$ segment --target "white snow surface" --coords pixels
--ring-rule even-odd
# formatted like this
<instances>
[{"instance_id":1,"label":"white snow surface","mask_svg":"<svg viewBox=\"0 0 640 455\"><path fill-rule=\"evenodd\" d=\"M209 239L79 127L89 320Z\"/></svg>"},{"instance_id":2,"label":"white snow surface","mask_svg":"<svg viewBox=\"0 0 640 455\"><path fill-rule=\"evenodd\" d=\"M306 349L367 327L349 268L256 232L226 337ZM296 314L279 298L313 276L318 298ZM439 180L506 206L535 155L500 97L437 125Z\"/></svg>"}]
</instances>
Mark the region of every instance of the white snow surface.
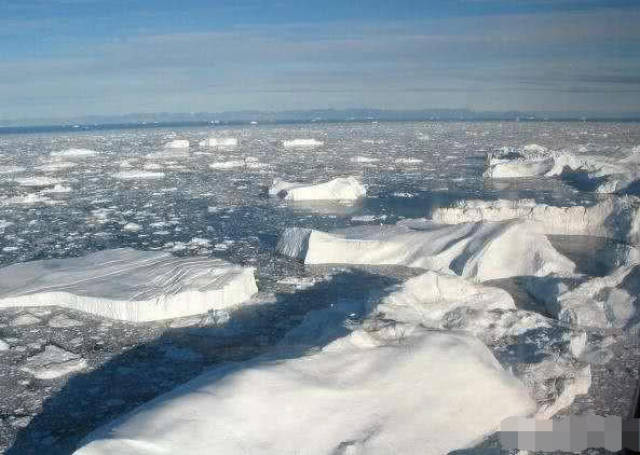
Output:
<instances>
[{"instance_id":1,"label":"white snow surface","mask_svg":"<svg viewBox=\"0 0 640 455\"><path fill-rule=\"evenodd\" d=\"M463 335L431 331L422 329L400 340L388 332L372 332L358 330L325 346L321 351L298 358L279 360L259 359L214 369L89 435L76 455L180 453L184 454L213 453L333 454L338 453L413 453L418 446L423 454L440 454L469 446L485 435L495 430L506 417L531 414L536 408L522 384L503 370L485 346L475 338Z\"/></svg>"},{"instance_id":2,"label":"white snow surface","mask_svg":"<svg viewBox=\"0 0 640 455\"><path fill-rule=\"evenodd\" d=\"M289 140L284 140L283 143L284 148L289 149L298 149L313 148L318 147L324 145L324 142L315 139L301 138Z\"/></svg>"},{"instance_id":3,"label":"white snow surface","mask_svg":"<svg viewBox=\"0 0 640 455\"><path fill-rule=\"evenodd\" d=\"M269 194L273 196L277 196L285 200L292 201L331 200L356 200L366 196L366 188L358 178L350 176L336 178L325 182L310 184L292 182L288 182L278 178L274 179L273 183L269 190Z\"/></svg>"},{"instance_id":4,"label":"white snow surface","mask_svg":"<svg viewBox=\"0 0 640 455\"><path fill-rule=\"evenodd\" d=\"M304 228L287 228L282 235L277 246L277 251L281 254L303 260L305 264L343 264L398 265L455 274L479 281L526 275L542 276L553 272L570 273L574 271L575 264L556 250L545 236L539 232L532 223L524 221L465 223L454 225L444 225L421 219L400 221L395 225L382 225L378 226L364 225L328 233Z\"/></svg>"},{"instance_id":5,"label":"white snow surface","mask_svg":"<svg viewBox=\"0 0 640 455\"><path fill-rule=\"evenodd\" d=\"M51 259L15 264L0 269L0 307L56 305L115 319L137 322L175 318L205 313L209 310L225 308L239 304L250 298L257 291L253 268L237 266L218 259L199 257L180 258L164 252L147 252L124 248L97 252L82 257L62 259Z\"/></svg>"},{"instance_id":6,"label":"white snow surface","mask_svg":"<svg viewBox=\"0 0 640 455\"><path fill-rule=\"evenodd\" d=\"M487 201L481 200L465 200L450 208L437 208L432 214L432 219L436 222L450 224L484 221L491 222L518 219L534 221L540 226L543 233L553 235L587 235L611 238L635 245L640 244L640 199L632 196L621 198L611 198L591 206L571 206L561 207L538 204L534 201L525 199L512 201L508 200Z\"/></svg>"}]
</instances>

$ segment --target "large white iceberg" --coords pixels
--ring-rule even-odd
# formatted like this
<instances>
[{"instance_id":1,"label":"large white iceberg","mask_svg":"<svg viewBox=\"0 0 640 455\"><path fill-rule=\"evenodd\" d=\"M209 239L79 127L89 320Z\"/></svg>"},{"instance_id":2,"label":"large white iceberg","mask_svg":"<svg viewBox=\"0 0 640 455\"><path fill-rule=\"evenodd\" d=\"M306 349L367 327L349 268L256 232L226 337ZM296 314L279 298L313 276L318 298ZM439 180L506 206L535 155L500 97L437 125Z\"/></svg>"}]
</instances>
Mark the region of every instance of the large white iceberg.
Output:
<instances>
[{"instance_id":1,"label":"large white iceberg","mask_svg":"<svg viewBox=\"0 0 640 455\"><path fill-rule=\"evenodd\" d=\"M93 253L82 257L62 259L51 259L15 264L0 269L0 307L56 305L110 318L138 322L174 318L205 313L209 310L234 306L248 299L257 291L253 268L241 267L217 259L200 257L179 258L167 253L138 251L131 249L115 249Z\"/></svg>"},{"instance_id":2,"label":"large white iceberg","mask_svg":"<svg viewBox=\"0 0 640 455\"><path fill-rule=\"evenodd\" d=\"M574 151L548 151L544 148L530 147L526 147L519 149L506 148L487 154L487 169L484 176L492 178L549 177L557 176L573 182L585 189L601 193L638 193L640 189L640 157L631 150L611 150L604 152Z\"/></svg>"},{"instance_id":3,"label":"large white iceberg","mask_svg":"<svg viewBox=\"0 0 640 455\"><path fill-rule=\"evenodd\" d=\"M349 228L329 233L303 228L289 228L284 231L277 246L277 251L281 254L303 260L305 264L342 264L397 265L420 268L454 274L480 281L517 276L538 276L553 273L572 273L576 265L556 250L545 236L539 232L532 223L518 220L495 223L466 223L454 225L444 225L420 219L402 221L394 225L371 226L367 225Z\"/></svg>"},{"instance_id":4,"label":"large white iceberg","mask_svg":"<svg viewBox=\"0 0 640 455\"><path fill-rule=\"evenodd\" d=\"M635 197L629 197L608 199L592 206L572 206L560 207L538 204L532 200L499 200L495 201L469 200L463 201L452 207L435 209L432 214L432 219L436 222L450 224L484 221L494 222L515 219L522 219L536 222L545 234L556 235L587 235L611 238L634 245L640 244L640 200Z\"/></svg>"},{"instance_id":5,"label":"large white iceberg","mask_svg":"<svg viewBox=\"0 0 640 455\"><path fill-rule=\"evenodd\" d=\"M228 148L236 147L238 144L237 138L229 137L210 137L199 142L199 147L209 147L213 148L217 147Z\"/></svg>"},{"instance_id":6,"label":"large white iceberg","mask_svg":"<svg viewBox=\"0 0 640 455\"><path fill-rule=\"evenodd\" d=\"M298 358L269 360L265 358L216 368L165 395L161 396L89 435L76 455L181 453L324 454L368 453L373 454L404 453L441 454L471 445L497 429L502 420L510 416L527 415L536 410L523 385L503 370L487 348L477 339L463 335L419 329L401 339L385 331L375 332L358 330L325 346L321 351Z\"/></svg>"},{"instance_id":7,"label":"large white iceberg","mask_svg":"<svg viewBox=\"0 0 640 455\"><path fill-rule=\"evenodd\" d=\"M164 147L170 149L182 149L189 148L190 144L188 140L180 139L177 139L170 141L165 144Z\"/></svg>"},{"instance_id":8,"label":"large white iceberg","mask_svg":"<svg viewBox=\"0 0 640 455\"><path fill-rule=\"evenodd\" d=\"M324 142L314 139L298 138L300 139L284 140L283 143L284 148L289 149L298 149L313 148L318 147L324 145Z\"/></svg>"},{"instance_id":9,"label":"large white iceberg","mask_svg":"<svg viewBox=\"0 0 640 455\"><path fill-rule=\"evenodd\" d=\"M285 200L292 201L331 200L355 200L366 196L366 188L358 178L351 176L336 178L326 182L311 184L293 182L289 182L276 178L269 190L269 194L273 196L277 196Z\"/></svg>"}]
</instances>

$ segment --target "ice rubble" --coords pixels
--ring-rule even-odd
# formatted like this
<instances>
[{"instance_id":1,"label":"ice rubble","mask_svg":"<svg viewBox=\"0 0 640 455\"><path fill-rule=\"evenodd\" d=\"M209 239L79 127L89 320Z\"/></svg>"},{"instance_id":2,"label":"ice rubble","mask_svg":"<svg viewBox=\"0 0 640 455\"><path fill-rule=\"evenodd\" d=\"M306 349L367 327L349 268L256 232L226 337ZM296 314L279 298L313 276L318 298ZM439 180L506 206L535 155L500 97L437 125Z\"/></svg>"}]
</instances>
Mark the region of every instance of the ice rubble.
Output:
<instances>
[{"instance_id":1,"label":"ice rubble","mask_svg":"<svg viewBox=\"0 0 640 455\"><path fill-rule=\"evenodd\" d=\"M60 158L73 159L75 158L80 159L94 156L98 153L93 150L82 148L71 148L60 151L51 152L50 157Z\"/></svg>"},{"instance_id":2,"label":"ice rubble","mask_svg":"<svg viewBox=\"0 0 640 455\"><path fill-rule=\"evenodd\" d=\"M178 258L168 253L139 251L125 248L96 252L83 257L45 260L14 264L0 270L0 307L57 305L111 318L136 322L174 318L204 313L212 309L224 308L238 304L248 299L257 291L253 268L237 266L218 259L198 257Z\"/></svg>"},{"instance_id":3,"label":"ice rubble","mask_svg":"<svg viewBox=\"0 0 640 455\"><path fill-rule=\"evenodd\" d=\"M122 454L169 453L311 453L412 453L418 446L424 454L440 454L468 446L497 428L505 417L533 413L535 406L520 383L502 369L485 346L475 338L464 335L417 329L410 335L398 340L391 332L358 330L325 346L321 351L303 357L271 360L266 358L215 368L184 385L146 404L89 435L76 455L116 453Z\"/></svg>"},{"instance_id":4,"label":"ice rubble","mask_svg":"<svg viewBox=\"0 0 640 455\"><path fill-rule=\"evenodd\" d=\"M199 147L212 147L210 148L220 147L224 148L231 147L235 147L239 144L237 138L227 137L210 137L206 139L199 142Z\"/></svg>"},{"instance_id":5,"label":"ice rubble","mask_svg":"<svg viewBox=\"0 0 640 455\"><path fill-rule=\"evenodd\" d=\"M297 138L299 139L285 140L284 139L283 144L284 148L289 149L296 149L313 148L318 147L324 145L324 142L315 139L311 139Z\"/></svg>"},{"instance_id":6,"label":"ice rubble","mask_svg":"<svg viewBox=\"0 0 640 455\"><path fill-rule=\"evenodd\" d=\"M548 177L556 176L568 179L599 193L636 193L640 184L640 157L631 150L610 151L606 153L596 153L585 151L549 151L541 146L526 146L520 149L505 148L487 155L488 167L484 175L493 178Z\"/></svg>"},{"instance_id":7,"label":"ice rubble","mask_svg":"<svg viewBox=\"0 0 640 455\"><path fill-rule=\"evenodd\" d=\"M180 139L175 139L165 143L164 147L168 149L182 149L189 148L190 144L188 140Z\"/></svg>"},{"instance_id":8,"label":"ice rubble","mask_svg":"<svg viewBox=\"0 0 640 455\"><path fill-rule=\"evenodd\" d=\"M632 197L611 198L589 207L579 206L556 207L537 203L533 200L498 200L494 201L472 200L461 201L456 206L448 208L437 208L432 214L432 219L436 222L450 224L484 221L492 222L513 219L523 219L536 222L545 234L556 235L587 235L611 238L634 245L640 244L640 198Z\"/></svg>"},{"instance_id":9,"label":"ice rubble","mask_svg":"<svg viewBox=\"0 0 640 455\"><path fill-rule=\"evenodd\" d=\"M640 265L621 266L607 276L587 279L580 277L569 278L553 277L543 281L533 279L525 281L525 286L528 292L544 305L548 313L563 322L574 326L588 327L628 329L637 327L640 317L638 310L640 291Z\"/></svg>"},{"instance_id":10,"label":"ice rubble","mask_svg":"<svg viewBox=\"0 0 640 455\"><path fill-rule=\"evenodd\" d=\"M466 223L454 225L443 225L419 219L399 221L396 225L364 226L353 227L329 233L303 228L287 228L282 235L277 246L277 251L281 254L303 260L305 264L348 264L399 265L446 272L481 281L517 276L530 275L538 276L553 273L572 273L576 265L555 250L546 237L538 231L532 223L518 220L495 223Z\"/></svg>"},{"instance_id":11,"label":"ice rubble","mask_svg":"<svg viewBox=\"0 0 640 455\"><path fill-rule=\"evenodd\" d=\"M311 184L292 182L288 182L278 178L274 179L273 183L269 190L270 196L277 196L285 200L292 201L331 200L355 200L366 196L366 188L357 177L350 176L336 178L326 182Z\"/></svg>"}]
</instances>

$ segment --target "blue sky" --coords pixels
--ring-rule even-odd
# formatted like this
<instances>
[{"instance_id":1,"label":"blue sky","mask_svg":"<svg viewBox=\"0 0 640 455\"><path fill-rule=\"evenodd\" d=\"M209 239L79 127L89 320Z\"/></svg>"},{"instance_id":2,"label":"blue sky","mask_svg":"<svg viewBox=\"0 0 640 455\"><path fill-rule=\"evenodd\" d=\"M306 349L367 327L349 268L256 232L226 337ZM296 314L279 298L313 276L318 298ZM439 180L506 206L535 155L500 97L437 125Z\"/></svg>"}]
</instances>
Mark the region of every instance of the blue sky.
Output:
<instances>
[{"instance_id":1,"label":"blue sky","mask_svg":"<svg viewBox=\"0 0 640 455\"><path fill-rule=\"evenodd\" d=\"M0 0L0 119L63 118L93 114L121 114L135 112L187 112L255 109L262 110L368 107L395 109L445 108L467 108L479 110L520 110L626 112L640 110L640 0L466 0L378 1L328 0L324 1L282 0L215 1L193 0Z\"/></svg>"}]
</instances>

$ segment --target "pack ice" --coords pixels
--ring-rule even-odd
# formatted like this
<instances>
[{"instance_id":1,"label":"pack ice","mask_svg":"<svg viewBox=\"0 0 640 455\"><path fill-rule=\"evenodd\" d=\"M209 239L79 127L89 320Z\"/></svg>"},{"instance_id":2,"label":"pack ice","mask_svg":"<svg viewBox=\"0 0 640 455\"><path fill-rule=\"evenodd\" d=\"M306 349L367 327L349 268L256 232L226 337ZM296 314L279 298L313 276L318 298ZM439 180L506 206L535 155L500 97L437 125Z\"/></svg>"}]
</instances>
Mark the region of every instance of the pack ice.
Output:
<instances>
[{"instance_id":1,"label":"pack ice","mask_svg":"<svg viewBox=\"0 0 640 455\"><path fill-rule=\"evenodd\" d=\"M484 175L493 178L548 177L556 176L567 179L586 189L600 193L628 193L632 194L640 192L640 155L634 149L626 150L609 150L601 152L594 152L583 149L575 151L550 151L543 147L531 144L520 149L505 148L487 155L487 161L488 167Z\"/></svg>"},{"instance_id":2,"label":"pack ice","mask_svg":"<svg viewBox=\"0 0 640 455\"><path fill-rule=\"evenodd\" d=\"M402 220L395 225L372 226L368 225L353 227L328 233L304 228L287 228L282 235L277 246L277 251L281 254L303 260L305 264L342 264L399 265L443 272L481 281L524 275L546 275L553 272L570 274L575 269L575 264L555 250L547 238L537 230L533 223L517 220L501 222L463 223L455 225L445 225L422 219Z\"/></svg>"},{"instance_id":3,"label":"pack ice","mask_svg":"<svg viewBox=\"0 0 640 455\"><path fill-rule=\"evenodd\" d=\"M292 201L331 200L355 200L366 196L366 187L354 176L336 178L326 182L311 184L288 182L278 178L274 179L273 183L269 190L269 194L273 196L277 196L285 200Z\"/></svg>"},{"instance_id":4,"label":"pack ice","mask_svg":"<svg viewBox=\"0 0 640 455\"><path fill-rule=\"evenodd\" d=\"M96 252L82 257L62 259L52 259L15 264L0 269L0 307L56 305L110 318L138 322L174 318L204 313L211 309L219 309L239 304L248 299L257 291L253 268L241 267L216 259L199 257L179 258L168 253L139 251L127 248Z\"/></svg>"},{"instance_id":5,"label":"pack ice","mask_svg":"<svg viewBox=\"0 0 640 455\"><path fill-rule=\"evenodd\" d=\"M165 395L161 396L89 435L76 455L110 454L203 453L270 453L277 454L414 453L417 446L423 454L440 454L468 446L497 428L505 417L530 414L536 408L523 385L502 369L491 353L478 339L464 335L419 329L400 340L389 332L357 330L328 344L318 352L298 358L272 359L264 358L216 368Z\"/></svg>"},{"instance_id":6,"label":"pack ice","mask_svg":"<svg viewBox=\"0 0 640 455\"><path fill-rule=\"evenodd\" d=\"M432 214L432 219L436 222L450 224L485 221L493 222L514 219L522 219L536 222L545 234L556 235L587 235L611 238L633 245L640 245L640 198L628 196L623 198L613 197L592 206L576 206L558 207L538 204L533 200L499 200L495 201L467 200L459 202L456 206L448 208L436 208Z\"/></svg>"}]
</instances>

